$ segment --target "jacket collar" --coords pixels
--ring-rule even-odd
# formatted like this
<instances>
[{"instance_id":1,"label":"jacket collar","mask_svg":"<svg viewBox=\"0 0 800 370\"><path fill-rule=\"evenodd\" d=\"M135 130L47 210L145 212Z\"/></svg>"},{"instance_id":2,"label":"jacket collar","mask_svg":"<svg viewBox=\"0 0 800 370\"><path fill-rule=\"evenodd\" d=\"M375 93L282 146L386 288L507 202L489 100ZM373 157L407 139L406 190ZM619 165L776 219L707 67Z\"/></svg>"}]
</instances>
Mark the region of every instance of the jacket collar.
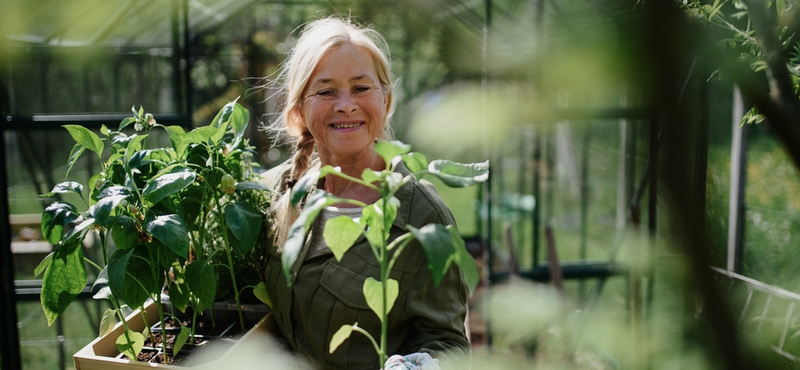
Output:
<instances>
[{"instance_id":1,"label":"jacket collar","mask_svg":"<svg viewBox=\"0 0 800 370\"><path fill-rule=\"evenodd\" d=\"M411 201L414 191L416 179L412 179L406 183L395 193L395 197L400 201L400 206L398 210L397 216L394 221L393 225L403 230L405 230L410 218ZM411 173L402 161L396 167L395 172L398 173L404 177L411 175ZM318 157L316 156L311 158L311 161L308 170L318 170L322 167ZM319 179L316 185L309 190L304 201L317 189L321 189L323 186L323 179Z\"/></svg>"}]
</instances>

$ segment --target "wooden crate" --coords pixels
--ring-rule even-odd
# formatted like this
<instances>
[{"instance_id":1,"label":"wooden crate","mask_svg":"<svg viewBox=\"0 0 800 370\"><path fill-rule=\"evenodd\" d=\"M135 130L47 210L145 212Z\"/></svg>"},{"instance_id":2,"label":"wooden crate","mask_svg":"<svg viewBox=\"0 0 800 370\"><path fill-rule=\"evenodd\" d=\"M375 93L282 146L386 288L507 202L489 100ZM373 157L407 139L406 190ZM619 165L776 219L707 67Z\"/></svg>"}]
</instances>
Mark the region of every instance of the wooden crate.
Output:
<instances>
[{"instance_id":1,"label":"wooden crate","mask_svg":"<svg viewBox=\"0 0 800 370\"><path fill-rule=\"evenodd\" d=\"M260 348L274 348L270 339L277 333L274 321L271 314L267 314L238 340L234 342L229 342L228 348L213 355L216 359L191 367L195 369L218 369L229 368L232 363L237 363L244 359L253 364L262 364L269 363L271 356L275 355L277 351L264 351ZM117 358L120 353L115 344L116 340L124 331L122 324L118 323L112 332L96 339L74 354L73 358L76 370L117 370L140 369L184 369L188 367L182 366L148 363L133 361L127 359ZM127 317L127 324L132 330L141 332L145 326L142 317L138 310ZM158 311L154 303L150 303L145 308L148 323L158 322ZM256 342L255 346L249 342ZM259 349L254 351L253 347Z\"/></svg>"}]
</instances>

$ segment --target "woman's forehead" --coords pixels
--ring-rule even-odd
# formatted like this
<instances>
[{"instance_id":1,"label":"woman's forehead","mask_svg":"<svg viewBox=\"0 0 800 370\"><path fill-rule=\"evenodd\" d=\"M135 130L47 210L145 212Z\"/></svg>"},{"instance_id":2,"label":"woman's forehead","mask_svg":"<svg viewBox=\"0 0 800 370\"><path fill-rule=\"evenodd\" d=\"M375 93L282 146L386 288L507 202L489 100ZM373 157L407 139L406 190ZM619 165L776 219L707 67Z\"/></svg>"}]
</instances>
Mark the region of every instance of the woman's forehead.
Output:
<instances>
[{"instance_id":1,"label":"woman's forehead","mask_svg":"<svg viewBox=\"0 0 800 370\"><path fill-rule=\"evenodd\" d=\"M376 66L372 56L366 48L350 44L345 44L330 49L323 55L312 74L309 83L316 84L323 84L353 82L377 82L377 75Z\"/></svg>"}]
</instances>

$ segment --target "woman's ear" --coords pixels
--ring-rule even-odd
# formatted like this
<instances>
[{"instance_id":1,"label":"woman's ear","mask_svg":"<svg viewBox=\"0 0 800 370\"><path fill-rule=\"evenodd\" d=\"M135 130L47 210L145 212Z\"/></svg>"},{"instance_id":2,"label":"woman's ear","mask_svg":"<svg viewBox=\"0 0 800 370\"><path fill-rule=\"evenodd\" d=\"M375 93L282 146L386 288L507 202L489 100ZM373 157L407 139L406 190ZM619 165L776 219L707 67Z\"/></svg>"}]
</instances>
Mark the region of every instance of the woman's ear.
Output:
<instances>
[{"instance_id":1,"label":"woman's ear","mask_svg":"<svg viewBox=\"0 0 800 370\"><path fill-rule=\"evenodd\" d=\"M300 108L296 107L288 112L287 117L287 132L290 136L295 137L300 137L305 130L305 123L304 116Z\"/></svg>"},{"instance_id":2,"label":"woman's ear","mask_svg":"<svg viewBox=\"0 0 800 370\"><path fill-rule=\"evenodd\" d=\"M384 102L385 114L388 114L391 108L392 98L392 92L391 89L388 93L384 94Z\"/></svg>"}]
</instances>

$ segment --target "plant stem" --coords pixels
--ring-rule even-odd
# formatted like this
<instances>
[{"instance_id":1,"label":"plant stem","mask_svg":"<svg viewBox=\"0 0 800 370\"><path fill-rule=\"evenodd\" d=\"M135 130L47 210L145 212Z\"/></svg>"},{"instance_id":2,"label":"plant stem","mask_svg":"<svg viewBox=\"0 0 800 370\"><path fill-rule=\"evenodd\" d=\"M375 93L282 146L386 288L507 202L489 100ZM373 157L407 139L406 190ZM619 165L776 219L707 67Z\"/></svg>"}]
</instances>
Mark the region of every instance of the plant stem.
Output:
<instances>
[{"instance_id":1,"label":"plant stem","mask_svg":"<svg viewBox=\"0 0 800 370\"><path fill-rule=\"evenodd\" d=\"M381 358L386 358L385 352L380 348L374 339L367 331L362 328L357 326L357 324L352 326L353 331L359 332L368 338L374 347L374 348ZM384 359L381 363L385 363Z\"/></svg>"},{"instance_id":2,"label":"plant stem","mask_svg":"<svg viewBox=\"0 0 800 370\"><path fill-rule=\"evenodd\" d=\"M117 302L117 298L112 295L109 298L117 313L125 329L123 334L127 340L128 344L133 348L133 342L130 337L129 332L130 330L124 315L123 314L118 301ZM133 361L137 361L136 355L139 355L133 352L134 356L130 359Z\"/></svg>"},{"instance_id":3,"label":"plant stem","mask_svg":"<svg viewBox=\"0 0 800 370\"><path fill-rule=\"evenodd\" d=\"M232 254L232 248L229 241L227 233L227 225L223 214L223 209L219 197L216 196L216 191L213 192L217 207L218 217L221 227L221 233L224 241L228 264L228 268L230 272L232 285L233 285L234 296L237 308L241 328L244 329L244 320L240 302L240 298L234 270Z\"/></svg>"},{"instance_id":4,"label":"plant stem","mask_svg":"<svg viewBox=\"0 0 800 370\"><path fill-rule=\"evenodd\" d=\"M197 310L195 309L193 309L193 317L192 324L191 337L191 341L194 342L195 332L196 332L197 316Z\"/></svg>"},{"instance_id":5,"label":"plant stem","mask_svg":"<svg viewBox=\"0 0 800 370\"><path fill-rule=\"evenodd\" d=\"M104 229L100 229L99 233L100 235L101 245L101 249L103 257L103 261L104 265L108 265L106 246L107 246L107 242L108 234L107 234L102 230ZM95 266L100 267L96 265L95 263Z\"/></svg>"},{"instance_id":6,"label":"plant stem","mask_svg":"<svg viewBox=\"0 0 800 370\"><path fill-rule=\"evenodd\" d=\"M388 251L386 238L383 236L381 245L380 256L381 279L383 304L382 306L381 329L380 360L379 364L385 364L387 357L386 351L387 347L388 325L387 294L389 273L388 264ZM391 224L387 224L388 222L387 216L385 210L389 200L386 197L381 199L383 210L384 208L383 217L384 233Z\"/></svg>"},{"instance_id":7,"label":"plant stem","mask_svg":"<svg viewBox=\"0 0 800 370\"><path fill-rule=\"evenodd\" d=\"M164 330L165 326L164 314L163 309L161 303L161 288L159 288L155 295L155 299L159 316L159 321L161 325L162 331L162 351L164 355L164 359L165 363L168 363L168 355L166 345L166 334ZM152 250L152 244L148 242L147 247L149 258L148 264L149 264L154 281L163 281L164 276L159 276L155 266L150 262L155 261L157 265L160 265L160 259L154 257Z\"/></svg>"}]
</instances>

